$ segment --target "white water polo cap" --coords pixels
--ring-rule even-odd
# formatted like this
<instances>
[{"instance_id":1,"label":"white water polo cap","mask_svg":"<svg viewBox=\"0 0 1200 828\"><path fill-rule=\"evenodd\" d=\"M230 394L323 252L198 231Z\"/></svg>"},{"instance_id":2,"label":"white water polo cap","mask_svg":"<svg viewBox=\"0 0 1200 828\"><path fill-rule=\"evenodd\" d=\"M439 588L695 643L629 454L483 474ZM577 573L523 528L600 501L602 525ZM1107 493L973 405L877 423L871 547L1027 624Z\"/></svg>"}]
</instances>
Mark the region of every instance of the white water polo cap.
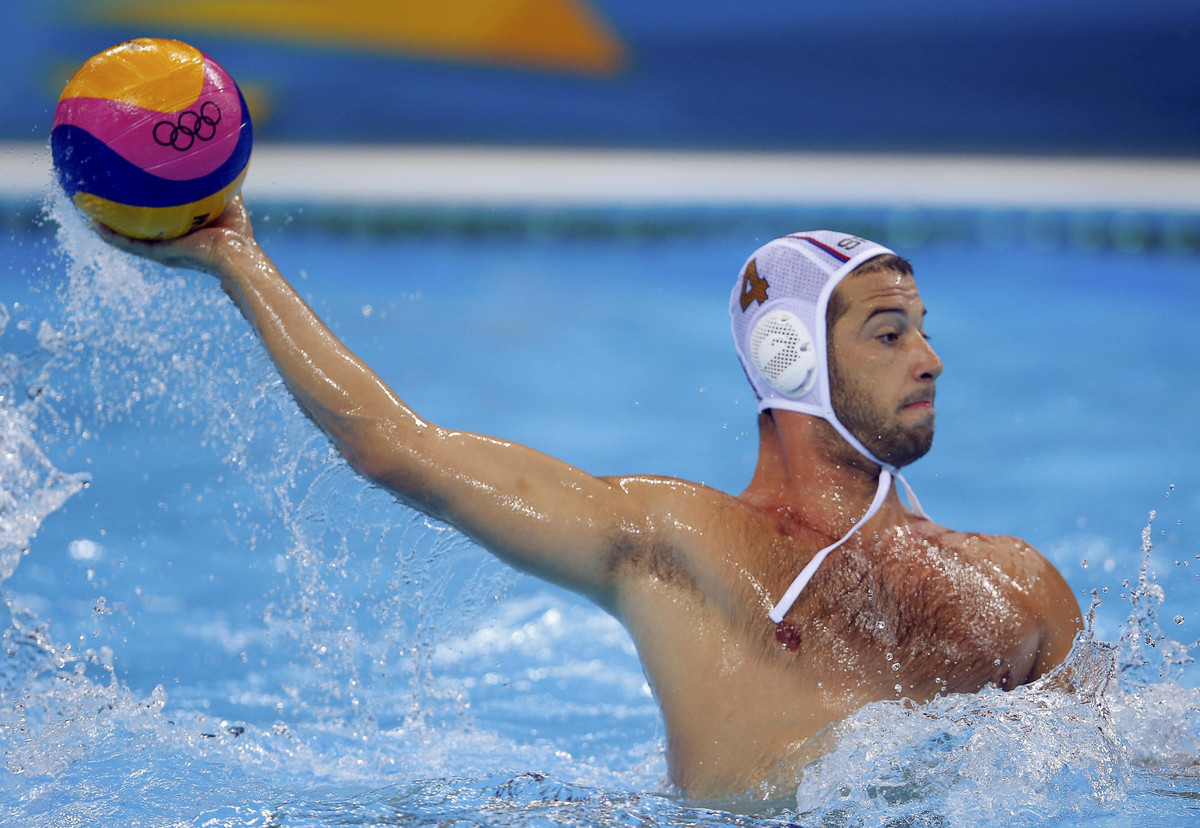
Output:
<instances>
[{"instance_id":1,"label":"white water polo cap","mask_svg":"<svg viewBox=\"0 0 1200 828\"><path fill-rule=\"evenodd\" d=\"M925 516L910 487L896 468L876 458L839 420L832 406L827 350L826 309L833 291L845 276L870 259L894 252L881 245L849 234L823 230L797 233L774 240L755 251L743 267L730 301L733 335L739 358L758 400L758 411L773 408L790 410L826 419L855 450L881 467L878 489L869 509L840 540L816 553L769 614L773 621L780 623L824 559L849 538L880 509L894 478L901 482L913 510Z\"/></svg>"}]
</instances>

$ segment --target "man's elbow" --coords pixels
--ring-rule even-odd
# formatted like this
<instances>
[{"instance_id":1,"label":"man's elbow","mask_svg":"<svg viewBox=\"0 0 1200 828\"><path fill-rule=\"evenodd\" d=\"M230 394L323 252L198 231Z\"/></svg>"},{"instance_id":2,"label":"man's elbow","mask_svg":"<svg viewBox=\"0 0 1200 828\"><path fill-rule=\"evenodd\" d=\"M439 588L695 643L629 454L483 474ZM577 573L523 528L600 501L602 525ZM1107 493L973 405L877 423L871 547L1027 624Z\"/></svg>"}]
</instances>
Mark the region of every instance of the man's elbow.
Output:
<instances>
[{"instance_id":1,"label":"man's elbow","mask_svg":"<svg viewBox=\"0 0 1200 828\"><path fill-rule=\"evenodd\" d=\"M364 419L335 439L338 451L354 471L369 482L388 490L405 502L427 513L435 511L429 494L433 489L430 478L435 465L428 451L422 450L429 437L426 428L401 431L394 422Z\"/></svg>"},{"instance_id":2,"label":"man's elbow","mask_svg":"<svg viewBox=\"0 0 1200 828\"><path fill-rule=\"evenodd\" d=\"M386 422L368 418L355 418L354 423L347 423L332 436L339 453L359 475L376 484L385 485L390 477L395 476L395 471L400 462L396 454L403 454Z\"/></svg>"},{"instance_id":3,"label":"man's elbow","mask_svg":"<svg viewBox=\"0 0 1200 828\"><path fill-rule=\"evenodd\" d=\"M384 459L381 452L376 451L373 446L347 441L337 441L338 451L351 468L361 477L370 482L377 485L386 485L388 474L388 464Z\"/></svg>"}]
</instances>

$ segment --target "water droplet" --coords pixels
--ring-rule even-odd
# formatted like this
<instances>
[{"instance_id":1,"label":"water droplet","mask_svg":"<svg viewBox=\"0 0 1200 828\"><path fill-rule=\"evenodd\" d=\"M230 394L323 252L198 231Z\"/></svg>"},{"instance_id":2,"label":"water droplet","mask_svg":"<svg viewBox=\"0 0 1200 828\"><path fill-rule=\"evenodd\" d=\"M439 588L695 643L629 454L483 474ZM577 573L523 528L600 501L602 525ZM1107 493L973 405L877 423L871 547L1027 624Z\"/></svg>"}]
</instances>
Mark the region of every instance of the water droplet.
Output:
<instances>
[{"instance_id":1,"label":"water droplet","mask_svg":"<svg viewBox=\"0 0 1200 828\"><path fill-rule=\"evenodd\" d=\"M890 662L894 659L892 658L894 657L892 653L888 652L885 656L886 661Z\"/></svg>"},{"instance_id":2,"label":"water droplet","mask_svg":"<svg viewBox=\"0 0 1200 828\"><path fill-rule=\"evenodd\" d=\"M892 664L891 668L893 672L896 672L900 670L901 666L900 662L896 662Z\"/></svg>"},{"instance_id":3,"label":"water droplet","mask_svg":"<svg viewBox=\"0 0 1200 828\"><path fill-rule=\"evenodd\" d=\"M901 684L897 684L895 685L894 686L894 691L898 694L902 693L903 689Z\"/></svg>"},{"instance_id":4,"label":"water droplet","mask_svg":"<svg viewBox=\"0 0 1200 828\"><path fill-rule=\"evenodd\" d=\"M79 539L70 541L68 548L68 554L72 559L81 561L96 560L103 557L103 550L100 544L88 539Z\"/></svg>"},{"instance_id":5,"label":"water droplet","mask_svg":"<svg viewBox=\"0 0 1200 828\"><path fill-rule=\"evenodd\" d=\"M994 666L1000 666L1001 662L1001 658L997 658L993 661Z\"/></svg>"},{"instance_id":6,"label":"water droplet","mask_svg":"<svg viewBox=\"0 0 1200 828\"><path fill-rule=\"evenodd\" d=\"M1085 568L1084 569L1088 568L1088 561L1087 559L1083 559L1080 564L1081 568Z\"/></svg>"},{"instance_id":7,"label":"water droplet","mask_svg":"<svg viewBox=\"0 0 1200 828\"><path fill-rule=\"evenodd\" d=\"M881 630L885 628L885 622L881 620L877 620L875 623L875 628Z\"/></svg>"},{"instance_id":8,"label":"water droplet","mask_svg":"<svg viewBox=\"0 0 1200 828\"><path fill-rule=\"evenodd\" d=\"M1185 618L1181 615L1176 615L1173 620L1176 625L1180 625L1184 623Z\"/></svg>"}]
</instances>

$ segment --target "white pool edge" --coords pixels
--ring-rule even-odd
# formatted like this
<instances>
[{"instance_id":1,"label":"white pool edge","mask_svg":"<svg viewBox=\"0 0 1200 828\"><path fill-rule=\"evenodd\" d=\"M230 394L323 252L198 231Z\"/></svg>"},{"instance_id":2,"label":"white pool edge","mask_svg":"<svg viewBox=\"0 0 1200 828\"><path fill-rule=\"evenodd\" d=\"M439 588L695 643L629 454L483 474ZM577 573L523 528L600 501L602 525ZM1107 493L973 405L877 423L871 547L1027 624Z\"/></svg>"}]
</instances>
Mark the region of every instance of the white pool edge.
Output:
<instances>
[{"instance_id":1,"label":"white pool edge","mask_svg":"<svg viewBox=\"0 0 1200 828\"><path fill-rule=\"evenodd\" d=\"M960 156L875 155L522 148L262 145L255 148L244 189L249 199L370 205L589 206L885 205L898 207L1200 210L1200 160ZM37 198L50 180L50 158L46 144L0 143L0 199Z\"/></svg>"}]
</instances>

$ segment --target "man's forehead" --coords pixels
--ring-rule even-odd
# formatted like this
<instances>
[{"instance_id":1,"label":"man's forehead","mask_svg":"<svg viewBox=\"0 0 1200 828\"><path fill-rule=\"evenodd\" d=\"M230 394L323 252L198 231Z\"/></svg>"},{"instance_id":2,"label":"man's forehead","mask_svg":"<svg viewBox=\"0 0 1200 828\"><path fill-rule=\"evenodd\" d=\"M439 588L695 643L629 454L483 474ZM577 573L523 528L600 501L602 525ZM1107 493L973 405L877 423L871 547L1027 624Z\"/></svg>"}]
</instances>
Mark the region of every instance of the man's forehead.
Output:
<instances>
[{"instance_id":1,"label":"man's forehead","mask_svg":"<svg viewBox=\"0 0 1200 828\"><path fill-rule=\"evenodd\" d=\"M911 275L893 270L877 270L860 274L856 274L842 281L836 289L849 310L869 310L869 306L875 306L882 302L902 302L904 307L919 306L919 310L923 312L924 308L915 279Z\"/></svg>"}]
</instances>

